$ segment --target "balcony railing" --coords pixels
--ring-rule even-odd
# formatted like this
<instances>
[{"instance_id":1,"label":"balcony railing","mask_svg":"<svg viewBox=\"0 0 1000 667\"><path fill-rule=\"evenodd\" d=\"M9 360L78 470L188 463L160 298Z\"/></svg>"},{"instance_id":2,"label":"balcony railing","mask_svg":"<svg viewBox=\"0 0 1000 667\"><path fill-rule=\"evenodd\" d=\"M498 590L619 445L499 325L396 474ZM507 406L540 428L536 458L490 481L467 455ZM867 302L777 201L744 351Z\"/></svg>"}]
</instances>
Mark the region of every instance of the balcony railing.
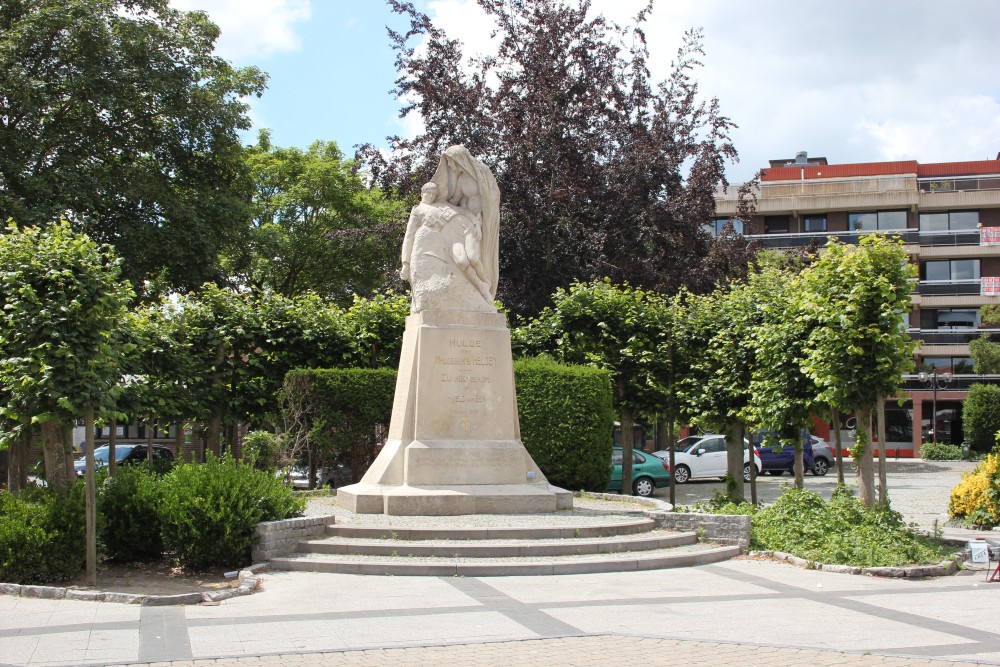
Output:
<instances>
[{"instance_id":1,"label":"balcony railing","mask_svg":"<svg viewBox=\"0 0 1000 667\"><path fill-rule=\"evenodd\" d=\"M921 178L917 179L919 192L924 193L996 190L1000 190L1000 175L951 178Z\"/></svg>"},{"instance_id":2,"label":"balcony railing","mask_svg":"<svg viewBox=\"0 0 1000 667\"><path fill-rule=\"evenodd\" d=\"M989 375L959 374L957 375L952 375L951 379L946 388L938 390L938 395L952 391L967 391L973 384L981 384L1000 385L1000 375ZM920 391L930 391L930 389L924 381L920 379L919 374L903 375L904 385L904 389L909 392Z\"/></svg>"},{"instance_id":3,"label":"balcony railing","mask_svg":"<svg viewBox=\"0 0 1000 667\"><path fill-rule=\"evenodd\" d=\"M853 195L896 192L914 192L916 178L911 175L884 175L852 178L821 178L801 180L775 181L763 181L753 193L760 198L770 199L808 196L813 197ZM741 184L732 184L727 187L716 187L715 198L736 200Z\"/></svg>"},{"instance_id":4,"label":"balcony railing","mask_svg":"<svg viewBox=\"0 0 1000 667\"><path fill-rule=\"evenodd\" d=\"M917 292L922 295L928 296L947 295L980 295L982 290L980 279L969 279L967 280L941 280L929 281L927 280L919 281L917 288Z\"/></svg>"},{"instance_id":5,"label":"balcony railing","mask_svg":"<svg viewBox=\"0 0 1000 667\"><path fill-rule=\"evenodd\" d=\"M972 230L955 230L928 232L924 231L919 232L918 238L920 246L949 246L972 245L980 245L981 241L981 232L977 229Z\"/></svg>"},{"instance_id":6,"label":"balcony railing","mask_svg":"<svg viewBox=\"0 0 1000 667\"><path fill-rule=\"evenodd\" d=\"M966 345L971 341L985 335L990 340L994 342L1000 341L1000 329L971 328L963 329L926 329L912 328L907 331L913 339L927 345Z\"/></svg>"},{"instance_id":7,"label":"balcony railing","mask_svg":"<svg viewBox=\"0 0 1000 667\"><path fill-rule=\"evenodd\" d=\"M746 239L758 241L766 248L788 248L808 246L815 241L820 245L825 245L828 237L835 237L839 242L851 245L857 245L860 237L866 234L879 233L902 238L904 243L915 244L920 240L917 230L909 229L902 230L884 230L877 232L861 232L857 231L847 232L808 232L786 233L772 233L752 235L747 235ZM975 241L978 243L978 232Z\"/></svg>"}]
</instances>

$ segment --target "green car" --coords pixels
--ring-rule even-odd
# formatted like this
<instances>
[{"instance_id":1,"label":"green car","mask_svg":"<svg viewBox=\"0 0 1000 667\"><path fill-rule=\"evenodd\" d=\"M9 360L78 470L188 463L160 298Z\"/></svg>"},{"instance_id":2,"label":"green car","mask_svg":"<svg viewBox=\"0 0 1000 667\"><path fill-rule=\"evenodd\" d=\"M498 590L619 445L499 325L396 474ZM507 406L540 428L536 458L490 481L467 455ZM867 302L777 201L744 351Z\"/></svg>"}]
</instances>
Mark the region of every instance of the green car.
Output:
<instances>
[{"instance_id":1,"label":"green car","mask_svg":"<svg viewBox=\"0 0 1000 667\"><path fill-rule=\"evenodd\" d=\"M668 486L670 481L670 473L669 462L652 455L633 450L632 479L632 487L634 495L646 497L651 496L655 488ZM614 447L612 452L611 471L611 476L608 487L608 491L622 492L622 447Z\"/></svg>"}]
</instances>

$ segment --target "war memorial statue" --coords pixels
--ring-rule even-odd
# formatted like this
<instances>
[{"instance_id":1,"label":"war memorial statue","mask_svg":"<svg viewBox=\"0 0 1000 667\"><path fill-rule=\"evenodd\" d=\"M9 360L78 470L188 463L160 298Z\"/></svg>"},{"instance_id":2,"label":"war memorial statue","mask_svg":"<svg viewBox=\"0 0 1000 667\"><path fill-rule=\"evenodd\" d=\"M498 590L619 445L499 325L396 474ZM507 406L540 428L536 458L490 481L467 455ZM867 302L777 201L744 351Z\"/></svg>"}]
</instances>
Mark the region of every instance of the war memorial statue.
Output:
<instances>
[{"instance_id":1,"label":"war memorial statue","mask_svg":"<svg viewBox=\"0 0 1000 667\"><path fill-rule=\"evenodd\" d=\"M572 494L549 484L521 442L513 375L510 335L505 316L497 312L493 302L498 284L499 190L494 175L462 146L452 146L445 151L432 179L422 187L421 202L411 210L402 249L400 276L411 284L411 314L407 317L388 438L381 452L359 483L338 489L338 504L352 512L400 515L445 515L498 513L550 512L572 507Z\"/></svg>"}]
</instances>

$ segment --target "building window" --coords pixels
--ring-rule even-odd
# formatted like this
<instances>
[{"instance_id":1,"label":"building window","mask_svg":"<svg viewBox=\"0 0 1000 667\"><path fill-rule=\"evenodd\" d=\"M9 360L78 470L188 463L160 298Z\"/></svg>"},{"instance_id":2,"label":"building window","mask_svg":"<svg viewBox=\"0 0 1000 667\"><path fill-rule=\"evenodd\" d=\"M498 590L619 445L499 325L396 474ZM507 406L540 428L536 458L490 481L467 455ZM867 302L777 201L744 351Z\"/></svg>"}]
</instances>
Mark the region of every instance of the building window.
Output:
<instances>
[{"instance_id":1,"label":"building window","mask_svg":"<svg viewBox=\"0 0 1000 667\"><path fill-rule=\"evenodd\" d=\"M767 216L765 219L765 233L770 234L786 234L790 232L790 220L789 216Z\"/></svg>"},{"instance_id":2,"label":"building window","mask_svg":"<svg viewBox=\"0 0 1000 667\"><path fill-rule=\"evenodd\" d=\"M950 212L920 213L919 219L920 231L925 232L962 231L977 230L979 223L979 211L952 211Z\"/></svg>"},{"instance_id":3,"label":"building window","mask_svg":"<svg viewBox=\"0 0 1000 667\"><path fill-rule=\"evenodd\" d=\"M802 221L803 231L806 232L823 232L827 231L827 217L824 215L820 216L813 215L809 216L805 216Z\"/></svg>"},{"instance_id":4,"label":"building window","mask_svg":"<svg viewBox=\"0 0 1000 667\"><path fill-rule=\"evenodd\" d=\"M721 236L727 223L732 223L734 234L743 235L744 231L744 224L742 220L723 218L715 218L712 222L702 226L708 234L714 236Z\"/></svg>"},{"instance_id":5,"label":"building window","mask_svg":"<svg viewBox=\"0 0 1000 667\"><path fill-rule=\"evenodd\" d=\"M856 231L878 231L906 229L907 225L906 216L906 211L879 211L875 212L857 212L848 214L849 229Z\"/></svg>"},{"instance_id":6,"label":"building window","mask_svg":"<svg viewBox=\"0 0 1000 667\"><path fill-rule=\"evenodd\" d=\"M954 259L952 260L934 260L921 262L921 279L928 281L940 281L947 282L980 280L980 259Z\"/></svg>"},{"instance_id":7,"label":"building window","mask_svg":"<svg viewBox=\"0 0 1000 667\"><path fill-rule=\"evenodd\" d=\"M973 363L970 357L957 357L923 357L917 368L918 372L931 372L936 369L938 373L949 372L953 374L973 374Z\"/></svg>"},{"instance_id":8,"label":"building window","mask_svg":"<svg viewBox=\"0 0 1000 667\"><path fill-rule=\"evenodd\" d=\"M921 329L955 330L962 329L974 329L980 327L979 308L952 308L950 309L921 309L920 314L921 321L920 325Z\"/></svg>"}]
</instances>

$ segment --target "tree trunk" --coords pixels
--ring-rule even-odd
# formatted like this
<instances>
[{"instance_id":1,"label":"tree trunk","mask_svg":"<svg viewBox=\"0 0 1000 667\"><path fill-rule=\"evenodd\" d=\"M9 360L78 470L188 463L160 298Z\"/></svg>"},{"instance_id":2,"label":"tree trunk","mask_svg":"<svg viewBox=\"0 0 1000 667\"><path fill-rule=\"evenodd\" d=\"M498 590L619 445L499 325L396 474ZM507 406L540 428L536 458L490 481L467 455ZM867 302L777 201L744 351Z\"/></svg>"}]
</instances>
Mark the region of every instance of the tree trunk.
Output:
<instances>
[{"instance_id":1,"label":"tree trunk","mask_svg":"<svg viewBox=\"0 0 1000 667\"><path fill-rule=\"evenodd\" d=\"M878 401L878 439L879 447L878 470L878 503L883 506L888 506L889 500L887 485L886 456L887 437L885 419L885 396L879 396Z\"/></svg>"},{"instance_id":2,"label":"tree trunk","mask_svg":"<svg viewBox=\"0 0 1000 667\"><path fill-rule=\"evenodd\" d=\"M116 473L117 466L116 457L117 431L117 418L111 418L108 442L108 467L109 475L113 477Z\"/></svg>"},{"instance_id":3,"label":"tree trunk","mask_svg":"<svg viewBox=\"0 0 1000 667\"><path fill-rule=\"evenodd\" d=\"M675 469L675 446L674 423L673 416L671 413L666 420L666 428L667 430L666 443L669 453L669 463L671 473L669 487L669 501L672 506L676 506L676 482L673 476L673 472Z\"/></svg>"},{"instance_id":4,"label":"tree trunk","mask_svg":"<svg viewBox=\"0 0 1000 667\"><path fill-rule=\"evenodd\" d=\"M872 448L870 423L871 413L870 408L856 410L857 425L856 430L856 449L860 451L857 458L859 494L861 502L867 507L874 507L875 499L874 466Z\"/></svg>"},{"instance_id":5,"label":"tree trunk","mask_svg":"<svg viewBox=\"0 0 1000 667\"><path fill-rule=\"evenodd\" d=\"M751 436L748 446L747 456L750 467L750 483L751 503L756 506L758 502L757 488L756 484L757 480L757 468L755 460L754 447Z\"/></svg>"},{"instance_id":6,"label":"tree trunk","mask_svg":"<svg viewBox=\"0 0 1000 667\"><path fill-rule=\"evenodd\" d=\"M744 491L743 464L743 448L744 428L742 422L738 420L731 420L727 425L725 433L727 449L727 475L726 479L727 495L733 502L742 502L745 498Z\"/></svg>"},{"instance_id":7,"label":"tree trunk","mask_svg":"<svg viewBox=\"0 0 1000 667\"><path fill-rule=\"evenodd\" d=\"M9 446L8 455L7 488L13 494L18 494L27 482L29 450L32 438L32 428L26 427L20 436L14 439Z\"/></svg>"},{"instance_id":8,"label":"tree trunk","mask_svg":"<svg viewBox=\"0 0 1000 667\"><path fill-rule=\"evenodd\" d=\"M837 470L838 484L842 486L845 484L842 450L842 442L840 424L840 416L837 408L831 408L831 421L833 426L833 430L835 447L835 454Z\"/></svg>"},{"instance_id":9,"label":"tree trunk","mask_svg":"<svg viewBox=\"0 0 1000 667\"><path fill-rule=\"evenodd\" d=\"M147 424L146 445L147 443L146 459L147 463L152 467L153 457L153 444L156 421L151 411L147 416Z\"/></svg>"},{"instance_id":10,"label":"tree trunk","mask_svg":"<svg viewBox=\"0 0 1000 667\"><path fill-rule=\"evenodd\" d=\"M793 452L794 450L793 464L794 484L796 488L800 489L804 488L804 475L805 471L804 464L804 448L803 435L799 433L794 442Z\"/></svg>"},{"instance_id":11,"label":"tree trunk","mask_svg":"<svg viewBox=\"0 0 1000 667\"><path fill-rule=\"evenodd\" d=\"M206 447L217 456L221 458L222 450L221 435L223 424L223 413L224 383L222 377L221 370L226 358L224 342L216 346L216 354L214 366L215 369L211 377L211 381L213 404L212 412L209 420Z\"/></svg>"},{"instance_id":12,"label":"tree trunk","mask_svg":"<svg viewBox=\"0 0 1000 667\"><path fill-rule=\"evenodd\" d=\"M174 441L175 456L177 461L180 462L184 461L183 452L185 426L183 422L179 422L174 425L175 430Z\"/></svg>"},{"instance_id":13,"label":"tree trunk","mask_svg":"<svg viewBox=\"0 0 1000 667\"><path fill-rule=\"evenodd\" d=\"M67 458L71 459L68 465L72 470L72 457L67 457L63 431L60 424L55 421L49 421L41 424L39 430L42 443L46 474L46 481L48 485L55 493L65 496L68 492L69 487L75 480L75 475L71 476L67 474Z\"/></svg>"},{"instance_id":14,"label":"tree trunk","mask_svg":"<svg viewBox=\"0 0 1000 667\"><path fill-rule=\"evenodd\" d=\"M631 410L623 405L620 409L620 419L622 434L622 494L632 494L632 464L634 433L633 416Z\"/></svg>"},{"instance_id":15,"label":"tree trunk","mask_svg":"<svg viewBox=\"0 0 1000 667\"><path fill-rule=\"evenodd\" d=\"M95 587L97 583L96 518L95 458L94 453L94 412L93 407L87 406L84 418L86 432L85 443L85 501L86 565L86 581L88 586Z\"/></svg>"}]
</instances>

